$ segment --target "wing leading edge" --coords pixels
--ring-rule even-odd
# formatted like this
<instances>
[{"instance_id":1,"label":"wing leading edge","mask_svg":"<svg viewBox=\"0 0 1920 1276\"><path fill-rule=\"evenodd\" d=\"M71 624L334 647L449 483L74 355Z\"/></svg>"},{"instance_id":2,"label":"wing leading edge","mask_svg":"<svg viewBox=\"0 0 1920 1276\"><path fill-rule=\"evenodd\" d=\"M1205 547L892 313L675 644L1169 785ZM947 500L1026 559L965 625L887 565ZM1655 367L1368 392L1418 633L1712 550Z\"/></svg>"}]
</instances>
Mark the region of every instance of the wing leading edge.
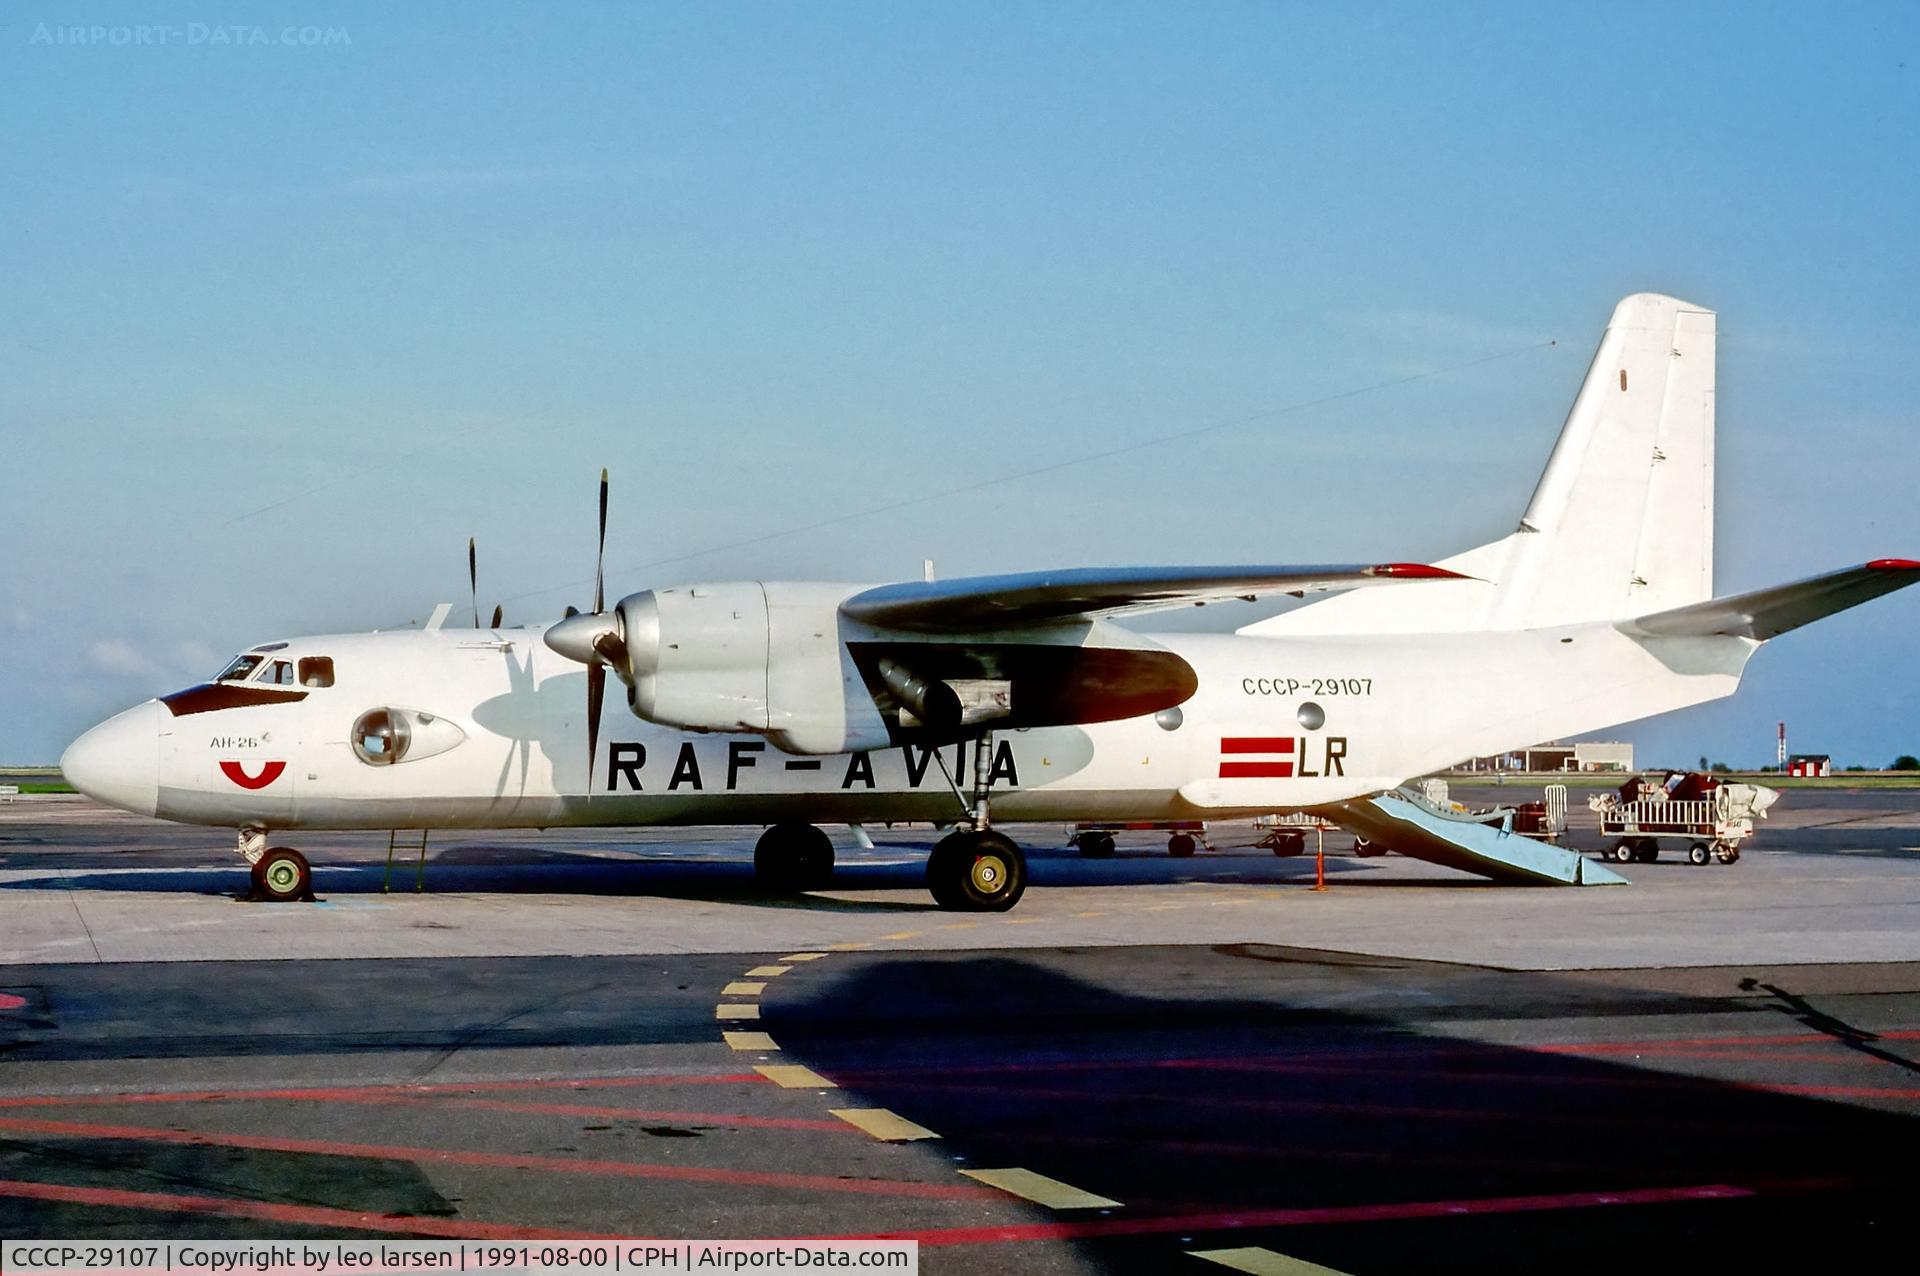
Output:
<instances>
[{"instance_id":1,"label":"wing leading edge","mask_svg":"<svg viewBox=\"0 0 1920 1276\"><path fill-rule=\"evenodd\" d=\"M1882 559L1786 584L1642 616L1625 625L1631 632L1660 636L1734 636L1763 641L1920 581L1920 560Z\"/></svg>"},{"instance_id":2,"label":"wing leading edge","mask_svg":"<svg viewBox=\"0 0 1920 1276\"><path fill-rule=\"evenodd\" d=\"M1418 580L1469 579L1446 569L1415 562L1365 565L1248 566L1088 568L885 585L851 596L840 607L849 618L883 628L951 633L1018 628L1219 601L1340 590Z\"/></svg>"}]
</instances>

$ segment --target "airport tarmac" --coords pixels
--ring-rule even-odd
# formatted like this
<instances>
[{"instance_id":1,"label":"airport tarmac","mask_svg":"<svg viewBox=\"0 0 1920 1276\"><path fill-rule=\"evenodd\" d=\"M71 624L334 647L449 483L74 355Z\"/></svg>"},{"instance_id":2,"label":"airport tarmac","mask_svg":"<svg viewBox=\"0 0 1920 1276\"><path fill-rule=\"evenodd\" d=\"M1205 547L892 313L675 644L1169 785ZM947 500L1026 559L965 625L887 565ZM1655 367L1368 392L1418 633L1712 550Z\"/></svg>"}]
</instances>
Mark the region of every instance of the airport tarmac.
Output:
<instances>
[{"instance_id":1,"label":"airport tarmac","mask_svg":"<svg viewBox=\"0 0 1920 1276\"><path fill-rule=\"evenodd\" d=\"M0 805L0 1235L29 1236L915 1235L927 1271L1519 1271L1716 1270L1735 1265L1905 1259L1920 1078L1920 792L1790 792L1736 866L1626 865L1631 888L1501 888L1397 857L1357 860L1330 835L1327 893L1312 893L1313 857L1273 858L1243 825L1217 830L1216 850L1176 862L1156 834L1128 834L1115 860L1082 861L1055 827L1012 830L1031 849L1034 887L1011 915L940 913L919 884L927 830L877 830L873 851L843 843L836 890L782 900L753 889L749 830L590 831L434 838L420 895L405 862L383 896L384 837L289 838L316 862L317 906L241 903L242 872L218 831L160 826L69 799Z\"/></svg>"}]
</instances>

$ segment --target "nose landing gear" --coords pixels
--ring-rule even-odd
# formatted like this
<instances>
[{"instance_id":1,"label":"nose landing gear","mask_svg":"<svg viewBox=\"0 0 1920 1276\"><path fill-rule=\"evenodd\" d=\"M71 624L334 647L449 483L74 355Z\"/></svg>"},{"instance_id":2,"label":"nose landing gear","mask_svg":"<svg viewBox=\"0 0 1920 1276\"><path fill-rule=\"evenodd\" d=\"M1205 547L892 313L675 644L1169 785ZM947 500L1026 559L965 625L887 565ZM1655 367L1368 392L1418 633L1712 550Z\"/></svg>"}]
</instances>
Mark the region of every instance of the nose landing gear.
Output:
<instances>
[{"instance_id":1,"label":"nose landing gear","mask_svg":"<svg viewBox=\"0 0 1920 1276\"><path fill-rule=\"evenodd\" d=\"M272 902L314 901L311 866L299 852L290 848L266 846L267 831L263 828L242 828L238 833L235 850L250 863L251 890L247 898Z\"/></svg>"}]
</instances>

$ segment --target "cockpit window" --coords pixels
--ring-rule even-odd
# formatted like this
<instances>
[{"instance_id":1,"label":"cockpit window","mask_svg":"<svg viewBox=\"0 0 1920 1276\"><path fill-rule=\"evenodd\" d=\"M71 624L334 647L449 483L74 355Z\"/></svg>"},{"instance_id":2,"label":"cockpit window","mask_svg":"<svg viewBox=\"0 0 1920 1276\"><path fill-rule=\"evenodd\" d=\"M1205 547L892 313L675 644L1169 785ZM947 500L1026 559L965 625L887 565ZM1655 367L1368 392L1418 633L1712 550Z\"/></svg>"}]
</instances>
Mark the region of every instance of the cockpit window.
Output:
<instances>
[{"instance_id":1,"label":"cockpit window","mask_svg":"<svg viewBox=\"0 0 1920 1276\"><path fill-rule=\"evenodd\" d=\"M218 682L235 681L243 681L263 661L260 655L244 654L236 657L224 671L214 680Z\"/></svg>"},{"instance_id":2,"label":"cockpit window","mask_svg":"<svg viewBox=\"0 0 1920 1276\"><path fill-rule=\"evenodd\" d=\"M304 687L315 688L332 687L334 680L333 660L328 657L304 657L299 660L298 669L299 684Z\"/></svg>"},{"instance_id":3,"label":"cockpit window","mask_svg":"<svg viewBox=\"0 0 1920 1276\"><path fill-rule=\"evenodd\" d=\"M264 684L290 686L294 684L294 671L292 663L286 660L273 660L260 670L253 680Z\"/></svg>"}]
</instances>

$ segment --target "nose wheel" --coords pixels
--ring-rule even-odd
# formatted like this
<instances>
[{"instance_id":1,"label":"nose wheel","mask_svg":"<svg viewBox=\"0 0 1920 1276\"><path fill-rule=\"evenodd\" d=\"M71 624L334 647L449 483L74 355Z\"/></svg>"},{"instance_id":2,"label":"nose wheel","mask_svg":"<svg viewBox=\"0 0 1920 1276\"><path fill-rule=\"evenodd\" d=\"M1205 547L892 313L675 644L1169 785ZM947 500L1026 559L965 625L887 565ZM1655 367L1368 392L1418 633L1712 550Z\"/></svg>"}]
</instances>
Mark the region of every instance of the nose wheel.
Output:
<instances>
[{"instance_id":1,"label":"nose wheel","mask_svg":"<svg viewBox=\"0 0 1920 1276\"><path fill-rule=\"evenodd\" d=\"M955 832L936 845L927 864L927 887L941 908L956 911L1001 912L1012 909L1025 891L1027 872L1023 854L1012 840L992 830Z\"/></svg>"},{"instance_id":2,"label":"nose wheel","mask_svg":"<svg viewBox=\"0 0 1920 1276\"><path fill-rule=\"evenodd\" d=\"M311 866L298 851L288 848L276 847L267 849L252 866L251 874L254 898L272 902L287 902L313 899Z\"/></svg>"}]
</instances>

